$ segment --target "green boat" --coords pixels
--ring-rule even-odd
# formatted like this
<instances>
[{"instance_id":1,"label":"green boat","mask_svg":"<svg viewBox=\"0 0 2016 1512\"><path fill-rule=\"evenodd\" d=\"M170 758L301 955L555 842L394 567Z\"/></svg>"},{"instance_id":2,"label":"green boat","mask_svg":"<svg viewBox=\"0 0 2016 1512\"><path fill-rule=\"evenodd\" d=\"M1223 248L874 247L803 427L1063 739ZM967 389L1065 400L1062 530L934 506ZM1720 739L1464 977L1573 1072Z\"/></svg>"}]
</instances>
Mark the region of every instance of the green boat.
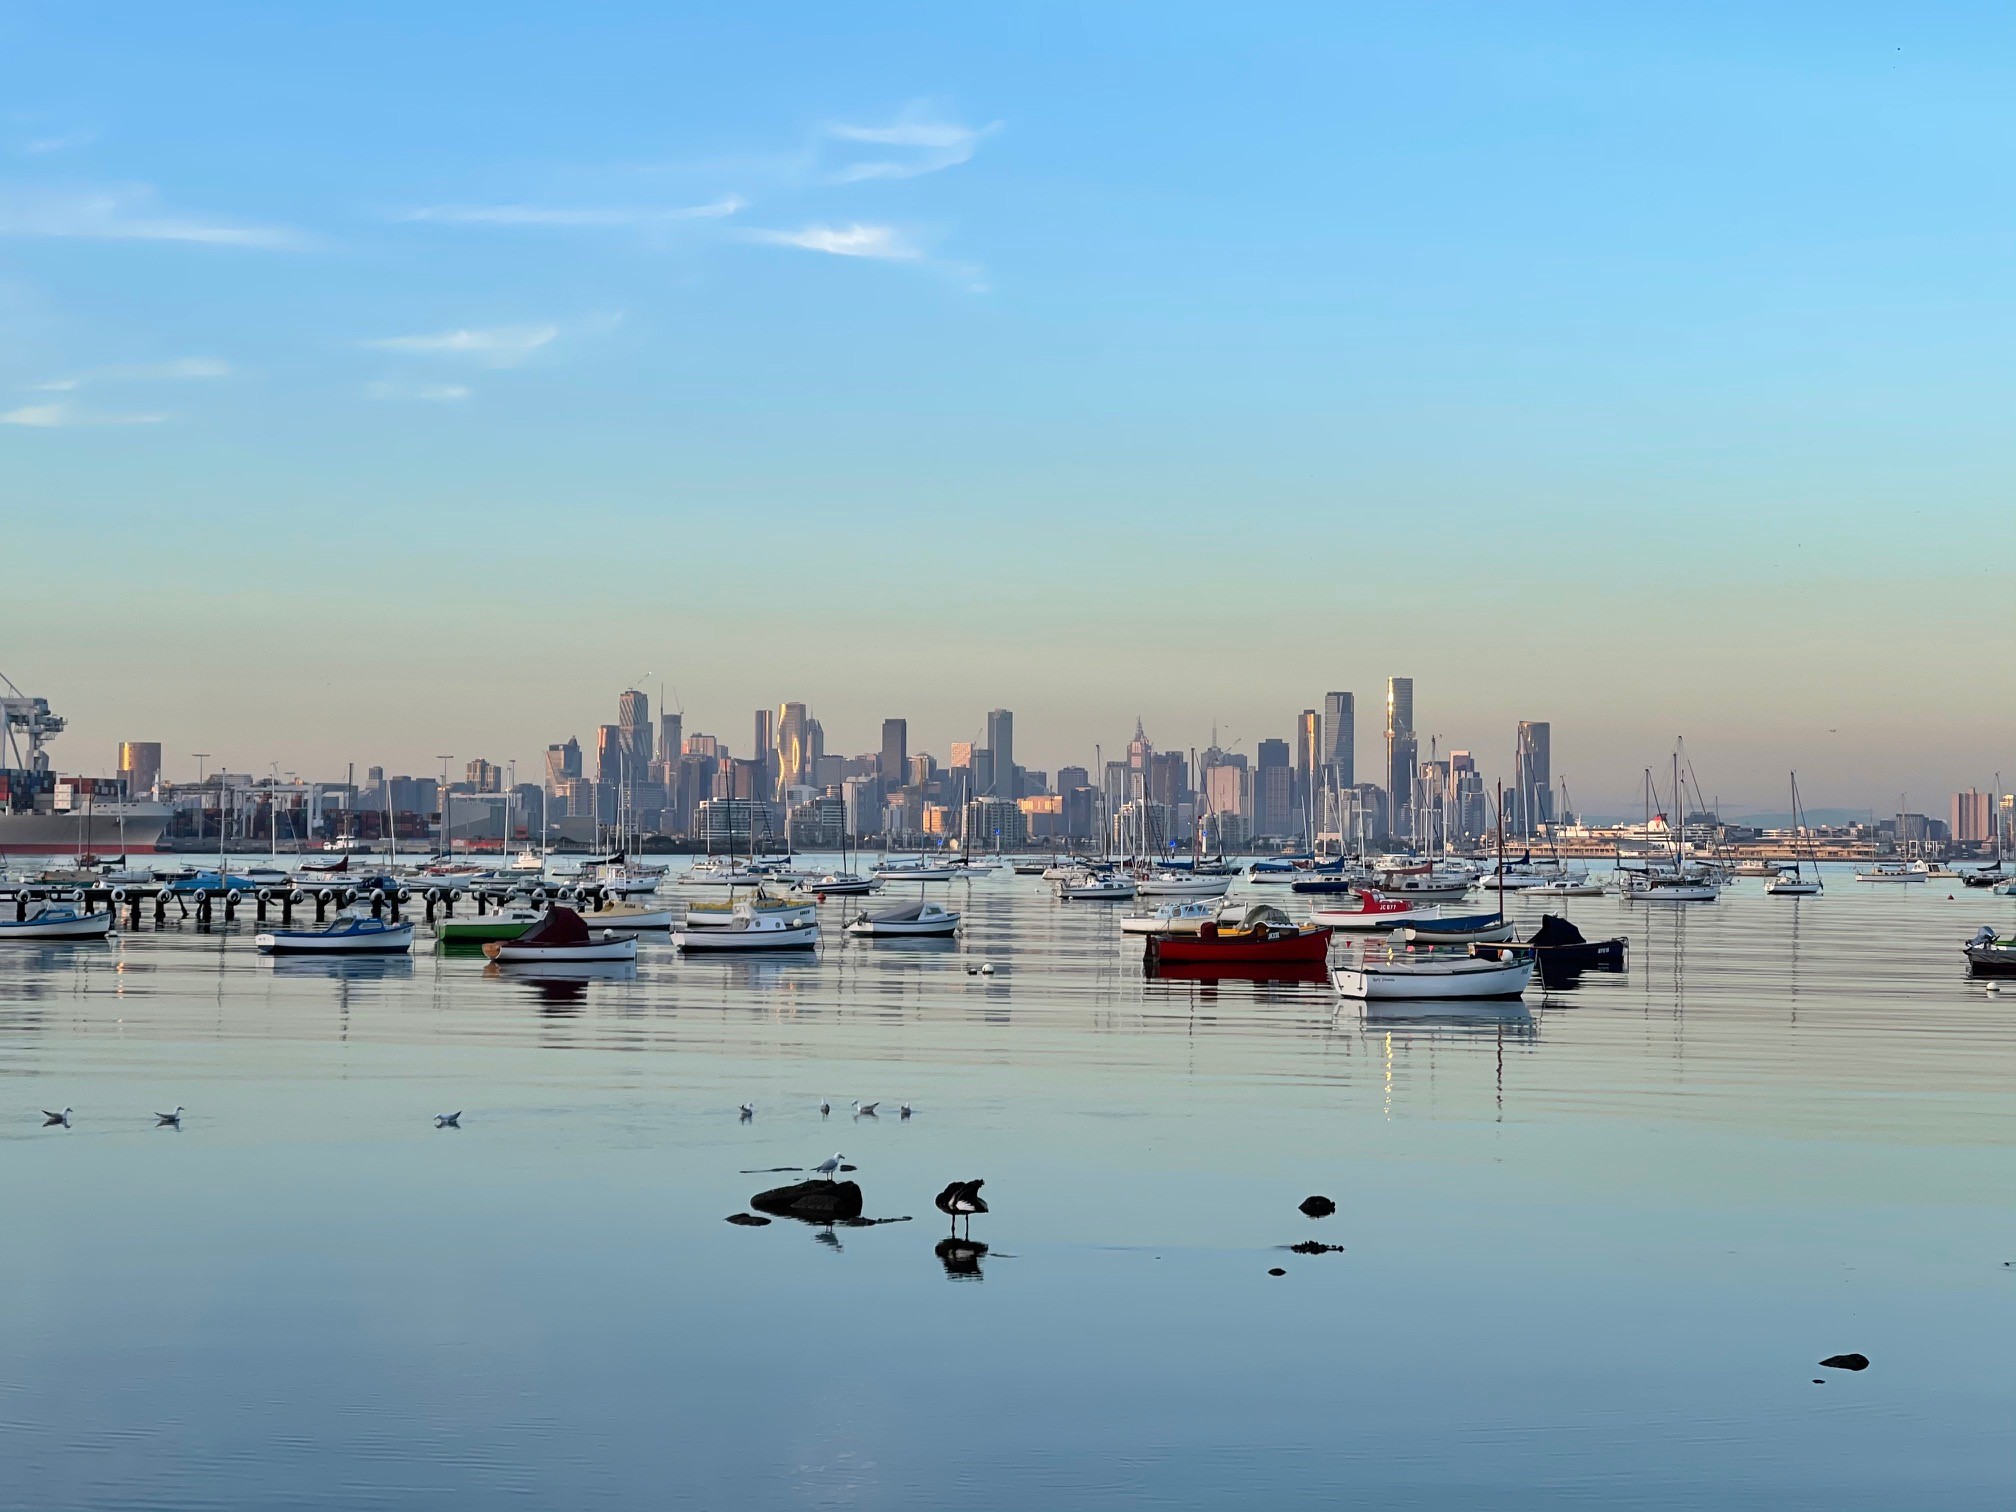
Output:
<instances>
[{"instance_id":1,"label":"green boat","mask_svg":"<svg viewBox=\"0 0 2016 1512\"><path fill-rule=\"evenodd\" d=\"M435 926L436 937L443 946L474 945L495 941L513 941L522 936L544 917L544 911L534 908L513 906L463 919L444 919Z\"/></svg>"}]
</instances>

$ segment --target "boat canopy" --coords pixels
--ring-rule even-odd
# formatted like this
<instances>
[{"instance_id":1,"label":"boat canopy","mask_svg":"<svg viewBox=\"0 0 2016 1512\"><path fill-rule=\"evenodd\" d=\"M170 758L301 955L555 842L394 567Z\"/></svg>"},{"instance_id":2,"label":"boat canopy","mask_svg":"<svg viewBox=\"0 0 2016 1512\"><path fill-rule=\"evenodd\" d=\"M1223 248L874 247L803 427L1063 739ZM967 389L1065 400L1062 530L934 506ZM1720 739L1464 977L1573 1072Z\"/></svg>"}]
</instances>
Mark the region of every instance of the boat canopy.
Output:
<instances>
[{"instance_id":1,"label":"boat canopy","mask_svg":"<svg viewBox=\"0 0 2016 1512\"><path fill-rule=\"evenodd\" d=\"M522 947L569 947L584 946L591 943L591 934L587 925L574 910L563 905L554 905L540 921L517 938L515 944Z\"/></svg>"}]
</instances>

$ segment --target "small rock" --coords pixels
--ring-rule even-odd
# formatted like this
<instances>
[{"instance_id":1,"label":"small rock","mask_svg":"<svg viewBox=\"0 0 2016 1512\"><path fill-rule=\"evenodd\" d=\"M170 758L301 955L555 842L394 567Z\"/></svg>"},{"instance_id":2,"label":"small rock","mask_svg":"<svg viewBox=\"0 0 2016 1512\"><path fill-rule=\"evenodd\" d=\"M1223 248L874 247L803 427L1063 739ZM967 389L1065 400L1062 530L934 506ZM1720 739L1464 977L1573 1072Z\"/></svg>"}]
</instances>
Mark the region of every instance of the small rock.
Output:
<instances>
[{"instance_id":1,"label":"small rock","mask_svg":"<svg viewBox=\"0 0 2016 1512\"><path fill-rule=\"evenodd\" d=\"M725 1219L728 1223L744 1226L766 1226L771 1223L772 1219L744 1212L730 1215Z\"/></svg>"},{"instance_id":2,"label":"small rock","mask_svg":"<svg viewBox=\"0 0 2016 1512\"><path fill-rule=\"evenodd\" d=\"M1291 1251L1298 1254L1309 1255L1344 1252L1345 1246L1339 1245L1327 1244L1311 1240L1298 1243L1289 1247Z\"/></svg>"},{"instance_id":3,"label":"small rock","mask_svg":"<svg viewBox=\"0 0 2016 1512\"><path fill-rule=\"evenodd\" d=\"M1815 1384L1825 1384L1824 1380L1820 1378L1813 1378L1812 1383Z\"/></svg>"},{"instance_id":4,"label":"small rock","mask_svg":"<svg viewBox=\"0 0 2016 1512\"><path fill-rule=\"evenodd\" d=\"M863 1202L861 1188L853 1182L834 1182L821 1179L794 1184L757 1194L750 1199L750 1205L763 1213L825 1222L862 1216Z\"/></svg>"},{"instance_id":5,"label":"small rock","mask_svg":"<svg viewBox=\"0 0 2016 1512\"><path fill-rule=\"evenodd\" d=\"M1867 1369L1870 1363L1867 1357L1859 1353L1847 1353L1829 1357L1818 1363L1823 1368L1831 1368L1857 1372Z\"/></svg>"},{"instance_id":6,"label":"small rock","mask_svg":"<svg viewBox=\"0 0 2016 1512\"><path fill-rule=\"evenodd\" d=\"M1273 1277L1282 1277L1286 1275L1286 1271L1282 1268L1276 1267L1269 1269L1268 1274Z\"/></svg>"},{"instance_id":7,"label":"small rock","mask_svg":"<svg viewBox=\"0 0 2016 1512\"><path fill-rule=\"evenodd\" d=\"M1310 1195L1299 1204L1299 1210L1312 1219L1321 1218L1333 1215L1337 1210L1335 1202L1327 1197L1319 1195Z\"/></svg>"}]
</instances>

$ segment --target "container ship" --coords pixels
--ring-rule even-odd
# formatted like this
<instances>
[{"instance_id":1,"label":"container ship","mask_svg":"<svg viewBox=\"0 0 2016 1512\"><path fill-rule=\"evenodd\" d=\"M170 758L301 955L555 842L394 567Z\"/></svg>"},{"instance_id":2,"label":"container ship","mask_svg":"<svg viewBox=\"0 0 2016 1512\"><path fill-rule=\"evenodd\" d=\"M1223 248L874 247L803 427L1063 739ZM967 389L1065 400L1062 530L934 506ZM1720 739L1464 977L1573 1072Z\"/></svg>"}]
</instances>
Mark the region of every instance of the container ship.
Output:
<instances>
[{"instance_id":1,"label":"container ship","mask_svg":"<svg viewBox=\"0 0 2016 1512\"><path fill-rule=\"evenodd\" d=\"M172 814L166 805L128 794L124 779L58 775L52 769L44 745L65 728L65 720L51 712L47 699L25 695L10 681L0 675L0 862L13 855L110 855L152 853Z\"/></svg>"}]
</instances>

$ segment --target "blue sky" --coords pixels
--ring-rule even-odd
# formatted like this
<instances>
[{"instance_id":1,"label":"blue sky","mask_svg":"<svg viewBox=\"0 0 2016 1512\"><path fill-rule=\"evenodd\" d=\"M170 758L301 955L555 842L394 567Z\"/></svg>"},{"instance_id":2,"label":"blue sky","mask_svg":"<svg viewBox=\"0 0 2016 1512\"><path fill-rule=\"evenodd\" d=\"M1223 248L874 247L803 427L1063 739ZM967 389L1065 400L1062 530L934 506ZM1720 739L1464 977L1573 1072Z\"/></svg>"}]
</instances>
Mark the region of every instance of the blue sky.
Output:
<instances>
[{"instance_id":1,"label":"blue sky","mask_svg":"<svg viewBox=\"0 0 2016 1512\"><path fill-rule=\"evenodd\" d=\"M1680 730L1730 790L1768 800L1796 763L1816 804L1925 801L2011 765L2008 595L2012 25L1998 8L1752 7L915 7L27 6L0 18L0 483L12 558L4 670L71 712L76 766L125 735L301 768L352 759L429 771L440 749L520 757L591 724L646 669L678 685L693 725L745 741L750 707L806 697L842 748L868 748L883 713L908 714L925 746L971 736L988 706L1015 706L1031 761L1053 765L1125 739L1138 709L1169 744L1202 744L1215 717L1251 744L1339 686L1371 705L1389 672L1418 678L1423 728L1492 752L1518 717L1552 717L1558 762L1592 797L1627 796ZM168 629L230 654L131 656Z\"/></svg>"}]
</instances>

